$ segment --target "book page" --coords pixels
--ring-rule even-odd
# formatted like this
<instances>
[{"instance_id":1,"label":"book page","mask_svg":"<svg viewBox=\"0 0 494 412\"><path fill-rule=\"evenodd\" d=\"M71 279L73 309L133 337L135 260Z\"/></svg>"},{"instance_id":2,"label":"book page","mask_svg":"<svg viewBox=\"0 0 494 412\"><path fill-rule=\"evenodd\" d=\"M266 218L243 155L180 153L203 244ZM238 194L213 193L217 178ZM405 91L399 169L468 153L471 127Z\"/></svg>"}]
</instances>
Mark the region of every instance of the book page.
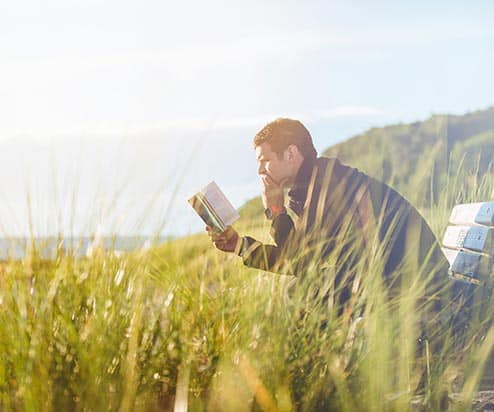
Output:
<instances>
[{"instance_id":1,"label":"book page","mask_svg":"<svg viewBox=\"0 0 494 412\"><path fill-rule=\"evenodd\" d=\"M237 211L226 197L217 184L213 181L206 186L202 191L205 197L221 221L226 227L234 223L240 217Z\"/></svg>"},{"instance_id":2,"label":"book page","mask_svg":"<svg viewBox=\"0 0 494 412\"><path fill-rule=\"evenodd\" d=\"M197 213L207 225L220 232L226 231L226 227L234 223L239 218L239 214L219 188L215 182L212 182L188 200L188 201Z\"/></svg>"}]
</instances>

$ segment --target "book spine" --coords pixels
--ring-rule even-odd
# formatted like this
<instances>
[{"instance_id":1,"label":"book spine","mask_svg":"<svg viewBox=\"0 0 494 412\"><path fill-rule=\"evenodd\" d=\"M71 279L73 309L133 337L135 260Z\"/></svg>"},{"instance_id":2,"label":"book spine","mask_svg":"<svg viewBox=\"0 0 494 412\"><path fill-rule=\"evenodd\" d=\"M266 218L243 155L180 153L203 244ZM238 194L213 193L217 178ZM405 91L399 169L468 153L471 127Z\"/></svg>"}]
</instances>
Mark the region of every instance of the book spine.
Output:
<instances>
[{"instance_id":1,"label":"book spine","mask_svg":"<svg viewBox=\"0 0 494 412\"><path fill-rule=\"evenodd\" d=\"M218 229L222 232L226 230L226 226L222 220L218 215L215 210L207 199L205 195L201 194L202 196L200 197L205 207L208 211L215 222Z\"/></svg>"}]
</instances>

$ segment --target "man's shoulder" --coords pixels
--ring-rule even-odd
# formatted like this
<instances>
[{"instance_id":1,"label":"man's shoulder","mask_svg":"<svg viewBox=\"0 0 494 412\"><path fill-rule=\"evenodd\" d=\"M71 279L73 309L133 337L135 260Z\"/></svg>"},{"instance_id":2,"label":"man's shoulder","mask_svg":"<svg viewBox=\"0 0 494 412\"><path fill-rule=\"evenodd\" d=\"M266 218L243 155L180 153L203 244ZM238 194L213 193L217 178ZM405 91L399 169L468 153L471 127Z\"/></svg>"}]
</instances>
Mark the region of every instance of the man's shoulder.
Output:
<instances>
[{"instance_id":1,"label":"man's shoulder","mask_svg":"<svg viewBox=\"0 0 494 412\"><path fill-rule=\"evenodd\" d=\"M333 157L325 157L321 156L316 159L316 166L320 169L330 167L340 167L342 164L337 158Z\"/></svg>"},{"instance_id":2,"label":"man's shoulder","mask_svg":"<svg viewBox=\"0 0 494 412\"><path fill-rule=\"evenodd\" d=\"M403 196L394 189L384 182L371 176L355 167L345 164L339 159L335 157L319 157L316 163L321 175L328 173L336 178L336 180L344 179L345 182L351 185L366 185L371 191L375 191L385 193L387 194L382 196Z\"/></svg>"},{"instance_id":3,"label":"man's shoulder","mask_svg":"<svg viewBox=\"0 0 494 412\"><path fill-rule=\"evenodd\" d=\"M349 165L344 164L341 160L335 157L329 157L321 156L317 158L316 163L318 166L331 167L336 167L352 169L357 170L359 170Z\"/></svg>"},{"instance_id":4,"label":"man's shoulder","mask_svg":"<svg viewBox=\"0 0 494 412\"><path fill-rule=\"evenodd\" d=\"M331 175L335 175L339 177L350 174L355 174L364 175L358 169L343 163L336 157L321 157L323 156L317 158L316 165L319 171L325 173L329 171Z\"/></svg>"},{"instance_id":5,"label":"man's shoulder","mask_svg":"<svg viewBox=\"0 0 494 412\"><path fill-rule=\"evenodd\" d=\"M394 190L384 182L364 172L356 167L343 163L341 160L335 157L322 157L322 156L317 159L317 164L319 169L329 169L334 170L337 175L344 175L351 179L359 179L363 182L384 187Z\"/></svg>"}]
</instances>

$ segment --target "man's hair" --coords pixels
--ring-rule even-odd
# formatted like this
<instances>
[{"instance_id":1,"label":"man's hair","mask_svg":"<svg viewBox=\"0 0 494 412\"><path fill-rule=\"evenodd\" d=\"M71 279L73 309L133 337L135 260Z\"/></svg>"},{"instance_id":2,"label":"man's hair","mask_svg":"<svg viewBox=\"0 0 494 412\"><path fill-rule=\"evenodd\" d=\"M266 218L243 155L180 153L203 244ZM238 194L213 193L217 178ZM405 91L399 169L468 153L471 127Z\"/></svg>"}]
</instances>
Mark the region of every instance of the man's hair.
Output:
<instances>
[{"instance_id":1,"label":"man's hair","mask_svg":"<svg viewBox=\"0 0 494 412\"><path fill-rule=\"evenodd\" d=\"M286 118L279 118L265 125L254 137L253 143L255 148L263 143L269 143L271 149L279 156L292 144L297 147L305 159L315 159L318 153L314 147L311 135L304 125L300 121Z\"/></svg>"}]
</instances>

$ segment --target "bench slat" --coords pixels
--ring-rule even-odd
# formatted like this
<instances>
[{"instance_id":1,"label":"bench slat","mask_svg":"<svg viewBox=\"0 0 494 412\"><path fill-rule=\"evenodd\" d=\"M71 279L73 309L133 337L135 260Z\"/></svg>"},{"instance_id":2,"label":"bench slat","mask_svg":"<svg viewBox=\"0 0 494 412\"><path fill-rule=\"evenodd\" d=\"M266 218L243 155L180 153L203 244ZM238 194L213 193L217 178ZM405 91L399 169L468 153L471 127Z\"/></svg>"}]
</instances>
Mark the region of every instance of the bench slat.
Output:
<instances>
[{"instance_id":1,"label":"bench slat","mask_svg":"<svg viewBox=\"0 0 494 412\"><path fill-rule=\"evenodd\" d=\"M450 264L450 275L455 278L477 284L483 280L490 276L493 265L492 259L484 255L477 253L444 248L443 251Z\"/></svg>"},{"instance_id":2,"label":"bench slat","mask_svg":"<svg viewBox=\"0 0 494 412\"><path fill-rule=\"evenodd\" d=\"M480 202L481 203L458 204L453 209L450 218L450 223L457 225L479 225L494 226L494 202Z\"/></svg>"},{"instance_id":3,"label":"bench slat","mask_svg":"<svg viewBox=\"0 0 494 412\"><path fill-rule=\"evenodd\" d=\"M443 240L443 245L448 248L457 249L466 249L486 253L491 253L494 242L494 228L491 228L483 226L449 226L446 230Z\"/></svg>"}]
</instances>

